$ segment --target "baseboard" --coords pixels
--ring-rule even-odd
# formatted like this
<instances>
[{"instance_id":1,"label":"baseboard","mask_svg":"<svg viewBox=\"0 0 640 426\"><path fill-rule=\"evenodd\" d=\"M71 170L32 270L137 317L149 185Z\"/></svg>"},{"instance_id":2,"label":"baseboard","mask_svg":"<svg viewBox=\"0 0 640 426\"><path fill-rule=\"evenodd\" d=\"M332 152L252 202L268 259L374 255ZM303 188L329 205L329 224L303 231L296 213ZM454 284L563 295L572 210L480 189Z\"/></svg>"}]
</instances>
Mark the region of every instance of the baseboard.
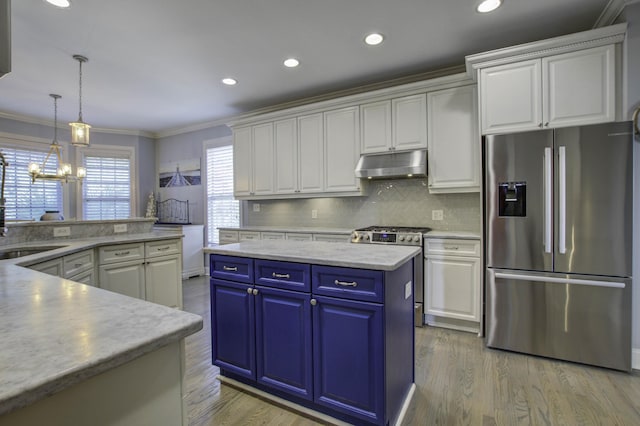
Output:
<instances>
[{"instance_id":1,"label":"baseboard","mask_svg":"<svg viewBox=\"0 0 640 426\"><path fill-rule=\"evenodd\" d=\"M444 328L467 332L478 334L479 330L479 323L475 322L468 321L449 318L440 317L426 314L425 317L425 324L431 326Z\"/></svg>"},{"instance_id":2,"label":"baseboard","mask_svg":"<svg viewBox=\"0 0 640 426\"><path fill-rule=\"evenodd\" d=\"M632 351L632 369L636 370L640 370L640 348L633 348Z\"/></svg>"}]
</instances>

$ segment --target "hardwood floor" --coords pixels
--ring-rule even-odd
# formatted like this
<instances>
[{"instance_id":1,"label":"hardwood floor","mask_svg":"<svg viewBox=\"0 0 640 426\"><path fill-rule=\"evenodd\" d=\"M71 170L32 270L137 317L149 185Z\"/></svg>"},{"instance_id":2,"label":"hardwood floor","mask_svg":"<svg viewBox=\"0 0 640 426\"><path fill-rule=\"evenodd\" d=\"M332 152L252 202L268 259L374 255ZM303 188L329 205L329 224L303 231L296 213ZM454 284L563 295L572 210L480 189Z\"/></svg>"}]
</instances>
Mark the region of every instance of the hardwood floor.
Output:
<instances>
[{"instance_id":1,"label":"hardwood floor","mask_svg":"<svg viewBox=\"0 0 640 426\"><path fill-rule=\"evenodd\" d=\"M403 425L640 425L640 372L630 374L485 348L483 340L473 334L429 327L416 329L416 380L417 390ZM186 338L187 399L190 426L219 425L311 425L322 424L283 408L219 383L215 378L219 369L211 365L208 276L184 280L184 310L204 316L205 324L203 330Z\"/></svg>"}]
</instances>

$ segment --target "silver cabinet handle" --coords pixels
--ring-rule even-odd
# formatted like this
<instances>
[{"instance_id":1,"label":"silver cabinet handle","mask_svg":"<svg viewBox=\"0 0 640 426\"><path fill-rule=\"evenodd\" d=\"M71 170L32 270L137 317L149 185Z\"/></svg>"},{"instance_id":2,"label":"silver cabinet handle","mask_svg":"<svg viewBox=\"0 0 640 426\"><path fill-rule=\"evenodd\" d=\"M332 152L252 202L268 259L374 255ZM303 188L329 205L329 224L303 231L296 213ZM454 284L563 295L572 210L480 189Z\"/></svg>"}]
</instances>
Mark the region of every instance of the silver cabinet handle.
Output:
<instances>
[{"instance_id":1,"label":"silver cabinet handle","mask_svg":"<svg viewBox=\"0 0 640 426\"><path fill-rule=\"evenodd\" d=\"M121 252L117 252L113 254L116 256L130 255L130 251L125 251Z\"/></svg>"},{"instance_id":2,"label":"silver cabinet handle","mask_svg":"<svg viewBox=\"0 0 640 426\"><path fill-rule=\"evenodd\" d=\"M358 283L354 281L350 282L335 280L334 283L336 285L352 287L356 287L358 284Z\"/></svg>"},{"instance_id":3,"label":"silver cabinet handle","mask_svg":"<svg viewBox=\"0 0 640 426\"><path fill-rule=\"evenodd\" d=\"M247 292L250 296L252 293L252 288L247 288Z\"/></svg>"},{"instance_id":4,"label":"silver cabinet handle","mask_svg":"<svg viewBox=\"0 0 640 426\"><path fill-rule=\"evenodd\" d=\"M170 249L171 247L169 246L165 246L167 247L157 248L158 251L165 251Z\"/></svg>"},{"instance_id":5,"label":"silver cabinet handle","mask_svg":"<svg viewBox=\"0 0 640 426\"><path fill-rule=\"evenodd\" d=\"M538 127L542 128L543 127L543 123L541 121L538 126Z\"/></svg>"},{"instance_id":6,"label":"silver cabinet handle","mask_svg":"<svg viewBox=\"0 0 640 426\"><path fill-rule=\"evenodd\" d=\"M317 301L316 299L312 299L311 298L310 303L312 306L316 306L317 305Z\"/></svg>"},{"instance_id":7,"label":"silver cabinet handle","mask_svg":"<svg viewBox=\"0 0 640 426\"><path fill-rule=\"evenodd\" d=\"M548 127L549 126L549 122L546 122L545 125L545 127Z\"/></svg>"},{"instance_id":8,"label":"silver cabinet handle","mask_svg":"<svg viewBox=\"0 0 640 426\"><path fill-rule=\"evenodd\" d=\"M84 265L81 263L77 263L75 264L74 265L75 268L78 268Z\"/></svg>"},{"instance_id":9,"label":"silver cabinet handle","mask_svg":"<svg viewBox=\"0 0 640 426\"><path fill-rule=\"evenodd\" d=\"M460 248L457 246L444 246L444 249L449 250L457 250Z\"/></svg>"},{"instance_id":10,"label":"silver cabinet handle","mask_svg":"<svg viewBox=\"0 0 640 426\"><path fill-rule=\"evenodd\" d=\"M254 296L258 295L259 292L258 289L254 289L253 288L252 293Z\"/></svg>"},{"instance_id":11,"label":"silver cabinet handle","mask_svg":"<svg viewBox=\"0 0 640 426\"><path fill-rule=\"evenodd\" d=\"M223 267L224 272L225 271L230 271L234 272L238 271L238 268L236 267L229 267L225 265Z\"/></svg>"},{"instance_id":12,"label":"silver cabinet handle","mask_svg":"<svg viewBox=\"0 0 640 426\"><path fill-rule=\"evenodd\" d=\"M282 274L274 272L272 274L273 279L274 278L281 278L288 279L290 278L290 274Z\"/></svg>"}]
</instances>

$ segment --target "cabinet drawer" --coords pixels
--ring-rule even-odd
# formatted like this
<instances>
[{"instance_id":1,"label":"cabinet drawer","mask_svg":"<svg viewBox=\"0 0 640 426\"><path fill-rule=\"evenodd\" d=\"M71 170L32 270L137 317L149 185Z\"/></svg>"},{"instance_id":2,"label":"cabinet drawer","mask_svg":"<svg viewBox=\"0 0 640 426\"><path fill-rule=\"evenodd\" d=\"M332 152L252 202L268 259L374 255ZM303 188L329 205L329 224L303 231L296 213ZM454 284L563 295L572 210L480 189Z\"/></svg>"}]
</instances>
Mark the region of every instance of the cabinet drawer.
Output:
<instances>
[{"instance_id":1,"label":"cabinet drawer","mask_svg":"<svg viewBox=\"0 0 640 426\"><path fill-rule=\"evenodd\" d=\"M178 254L181 252L181 240L177 239L173 240L164 240L149 242L145 243L145 257L155 257L167 255Z\"/></svg>"},{"instance_id":2,"label":"cabinet drawer","mask_svg":"<svg viewBox=\"0 0 640 426\"><path fill-rule=\"evenodd\" d=\"M219 234L219 238L220 244L225 244L234 243L238 242L238 231L230 231L220 230L218 236Z\"/></svg>"},{"instance_id":3,"label":"cabinet drawer","mask_svg":"<svg viewBox=\"0 0 640 426\"><path fill-rule=\"evenodd\" d=\"M284 240L285 238L285 233L281 232L261 232L261 239L264 240Z\"/></svg>"},{"instance_id":4,"label":"cabinet drawer","mask_svg":"<svg viewBox=\"0 0 640 426\"><path fill-rule=\"evenodd\" d=\"M84 271L88 270L93 269L94 265L94 250L86 250L80 252L65 256L64 255L63 262L63 269L65 278L70 278Z\"/></svg>"},{"instance_id":5,"label":"cabinet drawer","mask_svg":"<svg viewBox=\"0 0 640 426\"><path fill-rule=\"evenodd\" d=\"M313 241L335 242L349 242L351 237L347 234L313 234Z\"/></svg>"},{"instance_id":6,"label":"cabinet drawer","mask_svg":"<svg viewBox=\"0 0 640 426\"><path fill-rule=\"evenodd\" d=\"M314 265L312 268L312 290L313 294L323 295L343 298L348 299L382 303L383 299L383 272L379 271Z\"/></svg>"},{"instance_id":7,"label":"cabinet drawer","mask_svg":"<svg viewBox=\"0 0 640 426\"><path fill-rule=\"evenodd\" d=\"M300 241L312 241L313 237L313 235L312 234L302 233L286 233L286 238L287 240Z\"/></svg>"},{"instance_id":8,"label":"cabinet drawer","mask_svg":"<svg viewBox=\"0 0 640 426\"><path fill-rule=\"evenodd\" d=\"M480 256L480 240L450 239L437 239L427 238L425 245L425 252L427 256L435 254L440 255L469 256L476 257Z\"/></svg>"},{"instance_id":9,"label":"cabinet drawer","mask_svg":"<svg viewBox=\"0 0 640 426\"><path fill-rule=\"evenodd\" d=\"M307 292L311 292L311 281L310 279L311 269L310 265L298 263L262 260L255 260L255 274L256 284L285 289L302 291Z\"/></svg>"},{"instance_id":10,"label":"cabinet drawer","mask_svg":"<svg viewBox=\"0 0 640 426\"><path fill-rule=\"evenodd\" d=\"M125 244L109 246L104 246L99 248L99 264L106 264L140 259L144 259L144 243L134 243L130 244Z\"/></svg>"},{"instance_id":11,"label":"cabinet drawer","mask_svg":"<svg viewBox=\"0 0 640 426\"><path fill-rule=\"evenodd\" d=\"M213 278L218 278L233 281L253 284L254 274L254 268L253 259L239 257L219 255L211 255L210 260L210 276Z\"/></svg>"},{"instance_id":12,"label":"cabinet drawer","mask_svg":"<svg viewBox=\"0 0 640 426\"><path fill-rule=\"evenodd\" d=\"M240 231L239 234L239 241L261 240L260 232L248 231Z\"/></svg>"}]
</instances>

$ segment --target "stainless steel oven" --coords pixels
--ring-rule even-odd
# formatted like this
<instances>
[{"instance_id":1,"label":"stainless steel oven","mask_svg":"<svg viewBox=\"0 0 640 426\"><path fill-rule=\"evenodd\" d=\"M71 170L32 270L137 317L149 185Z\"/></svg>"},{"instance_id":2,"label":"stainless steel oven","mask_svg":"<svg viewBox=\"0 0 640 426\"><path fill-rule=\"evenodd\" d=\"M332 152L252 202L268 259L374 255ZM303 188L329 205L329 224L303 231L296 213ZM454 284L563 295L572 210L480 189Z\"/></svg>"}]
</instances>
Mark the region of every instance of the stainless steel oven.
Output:
<instances>
[{"instance_id":1,"label":"stainless steel oven","mask_svg":"<svg viewBox=\"0 0 640 426\"><path fill-rule=\"evenodd\" d=\"M424 263L423 259L424 249L424 234L430 231L431 228L374 226L357 229L352 232L351 239L351 243L372 244L385 244L414 246L420 248L420 252L414 258L414 288L416 317L415 326L422 326L424 323L424 311L423 307L424 297Z\"/></svg>"}]
</instances>

